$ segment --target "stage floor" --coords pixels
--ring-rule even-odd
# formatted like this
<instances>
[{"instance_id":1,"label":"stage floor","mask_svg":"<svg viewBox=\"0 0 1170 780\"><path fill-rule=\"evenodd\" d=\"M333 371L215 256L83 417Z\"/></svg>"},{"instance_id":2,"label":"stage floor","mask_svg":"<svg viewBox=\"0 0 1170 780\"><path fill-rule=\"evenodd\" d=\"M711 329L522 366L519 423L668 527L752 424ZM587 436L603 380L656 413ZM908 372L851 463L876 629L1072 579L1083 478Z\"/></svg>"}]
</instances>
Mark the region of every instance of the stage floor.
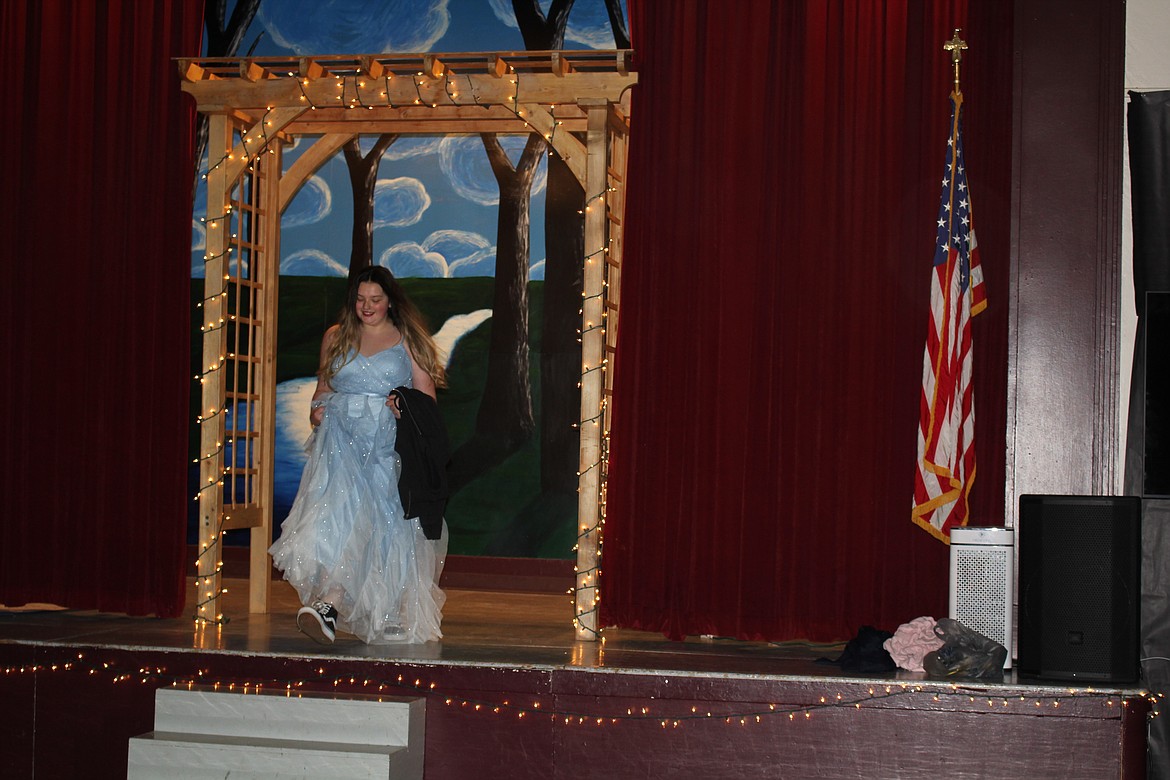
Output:
<instances>
[{"instance_id":1,"label":"stage floor","mask_svg":"<svg viewBox=\"0 0 1170 780\"><path fill-rule=\"evenodd\" d=\"M293 589L285 581L273 581L268 614L248 614L246 580L224 579L223 613L230 619L225 626L196 631L193 622L195 592L191 579L183 617L172 619L140 618L35 605L14 609L0 609L0 642L149 648L299 657L323 657L451 665L467 664L535 668L574 668L729 675L826 677L842 674L837 666L814 663L820 657L838 658L844 644L746 642L719 638L696 638L674 643L658 633L607 628L602 642L577 641L572 623L573 605L569 594L447 589L442 641L418 645L368 645L343 632L332 646L319 645L296 630L295 612L301 606Z\"/></svg>"},{"instance_id":2,"label":"stage floor","mask_svg":"<svg viewBox=\"0 0 1170 780\"><path fill-rule=\"evenodd\" d=\"M222 610L229 620L222 626L194 627L195 581L189 577L183 616L165 619L63 609L50 605L0 606L0 644L128 649L294 658L386 662L428 666L468 666L540 670L600 671L760 680L827 680L945 686L955 681L929 678L923 673L898 670L888 673L850 673L825 660L839 658L846 643L744 641L719 637L688 637L684 642L672 641L660 633L605 627L602 641L577 641L572 623L573 605L569 594L446 588L442 640L419 645L397 644L369 645L341 631L333 645L320 645L298 631L294 615L301 605L293 588L281 579L271 582L269 613L249 614L246 579L223 578ZM965 685L1015 688L1037 694L1068 688L1132 696L1143 692L1137 684L1081 684L1020 678L1010 669L1001 681L964 680Z\"/></svg>"}]
</instances>

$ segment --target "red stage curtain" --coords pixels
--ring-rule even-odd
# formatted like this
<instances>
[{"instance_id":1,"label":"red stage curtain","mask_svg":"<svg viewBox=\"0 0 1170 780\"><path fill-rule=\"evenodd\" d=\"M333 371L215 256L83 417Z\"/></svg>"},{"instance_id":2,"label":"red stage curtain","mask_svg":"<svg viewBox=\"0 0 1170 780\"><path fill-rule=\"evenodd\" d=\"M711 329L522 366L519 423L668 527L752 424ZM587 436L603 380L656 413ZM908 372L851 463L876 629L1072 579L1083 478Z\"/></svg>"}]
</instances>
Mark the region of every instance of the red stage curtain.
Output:
<instances>
[{"instance_id":1,"label":"red stage curtain","mask_svg":"<svg viewBox=\"0 0 1170 780\"><path fill-rule=\"evenodd\" d=\"M949 549L910 522L922 365L928 323L930 270L949 119L950 59L941 46L959 26L970 45L962 69L967 162L990 307L974 321L978 471L972 525L1003 523L1011 149L1012 4L857 0L692 0L669 4L630 1L631 27L639 73L632 114L627 224L601 591L601 624L661 631L674 638L702 633L751 639L845 640L866 624L890 630L915 617L945 615Z\"/></svg>"},{"instance_id":2,"label":"red stage curtain","mask_svg":"<svg viewBox=\"0 0 1170 780\"><path fill-rule=\"evenodd\" d=\"M33 602L140 615L176 616L183 609L190 373L190 253L194 102L181 94L175 56L199 56L202 0L136 1L11 0L0 4L0 72L6 73L6 111L0 121L5 198L0 225L4 243L4 277L0 285L5 324L0 335L6 367L0 398L3 442L3 528L0 543L0 603L13 607Z\"/></svg>"}]
</instances>

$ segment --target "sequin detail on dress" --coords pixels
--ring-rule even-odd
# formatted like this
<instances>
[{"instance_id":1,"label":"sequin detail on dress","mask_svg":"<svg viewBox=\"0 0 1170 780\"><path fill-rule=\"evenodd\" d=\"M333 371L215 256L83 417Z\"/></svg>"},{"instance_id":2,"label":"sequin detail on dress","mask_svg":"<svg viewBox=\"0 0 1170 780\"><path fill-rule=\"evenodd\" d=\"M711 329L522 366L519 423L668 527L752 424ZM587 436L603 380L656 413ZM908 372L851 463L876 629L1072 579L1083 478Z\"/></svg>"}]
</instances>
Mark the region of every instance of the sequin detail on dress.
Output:
<instances>
[{"instance_id":1,"label":"sequin detail on dress","mask_svg":"<svg viewBox=\"0 0 1170 780\"><path fill-rule=\"evenodd\" d=\"M437 585L446 551L446 534L437 542L425 539L417 519L405 519L398 489L400 463L394 448L397 426L385 399L394 387L411 384L411 361L403 343L368 357L358 354L338 370L331 382L334 392L324 398L324 418L306 442L308 458L294 504L282 526L281 537L269 548L275 564L306 604L319 599L334 605L339 613L338 628L353 633L367 643L396 642L424 642L441 638L441 611L446 596Z\"/></svg>"}]
</instances>

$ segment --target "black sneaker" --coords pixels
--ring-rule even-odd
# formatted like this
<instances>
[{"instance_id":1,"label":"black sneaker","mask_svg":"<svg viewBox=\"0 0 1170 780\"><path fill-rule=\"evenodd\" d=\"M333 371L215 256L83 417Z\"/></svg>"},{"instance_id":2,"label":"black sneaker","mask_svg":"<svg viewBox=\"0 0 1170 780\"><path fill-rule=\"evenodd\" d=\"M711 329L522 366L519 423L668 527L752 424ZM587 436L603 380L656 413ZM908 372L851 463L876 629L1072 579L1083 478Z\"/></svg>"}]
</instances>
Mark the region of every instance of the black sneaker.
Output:
<instances>
[{"instance_id":1,"label":"black sneaker","mask_svg":"<svg viewBox=\"0 0 1170 780\"><path fill-rule=\"evenodd\" d=\"M298 629L319 643L324 644L330 644L334 642L338 612L332 605L319 600L314 602L309 606L302 607L297 614L297 623Z\"/></svg>"}]
</instances>

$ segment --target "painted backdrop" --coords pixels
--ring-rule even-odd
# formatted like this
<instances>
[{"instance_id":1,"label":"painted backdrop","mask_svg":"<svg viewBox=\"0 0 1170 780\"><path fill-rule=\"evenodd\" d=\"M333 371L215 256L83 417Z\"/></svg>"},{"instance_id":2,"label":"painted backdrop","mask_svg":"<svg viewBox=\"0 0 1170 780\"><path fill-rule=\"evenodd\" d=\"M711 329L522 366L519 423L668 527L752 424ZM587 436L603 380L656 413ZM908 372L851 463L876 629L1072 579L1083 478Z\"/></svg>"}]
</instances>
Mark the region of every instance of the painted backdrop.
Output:
<instances>
[{"instance_id":1,"label":"painted backdrop","mask_svg":"<svg viewBox=\"0 0 1170 780\"><path fill-rule=\"evenodd\" d=\"M562 256L546 242L546 205L551 201L569 202L568 217L552 217L553 234L571 249L581 228L572 204L581 196L549 160L543 147L524 155L527 136L499 136L498 144L511 166L531 176L527 226L500 223L500 188L484 140L477 136L399 136L381 151L373 193L372 262L389 267L426 315L446 356L451 384L438 398L452 439L454 493L446 511L453 554L570 558L575 540L577 443L573 427L579 403L574 372L581 362L574 332L580 300L546 293L546 271L565 279ZM238 3L226 2L221 23L212 17L205 39L205 55L216 56L502 51L523 51L535 20L543 23L550 1L530 2L541 14L527 18L524 36L510 0L260 0L250 21L232 16ZM310 178L282 216L275 489L276 533L294 498L304 461L303 444L310 431L307 416L321 334L334 320L344 296L352 246L354 202L346 159L341 151ZM494 410L498 393L486 392L498 237L502 229L526 234L528 347L527 400ZM564 26L564 49L616 48L605 0L575 0ZM193 304L202 298L206 189L197 183L192 229ZM285 149L286 170L312 142L304 139ZM360 155L370 155L378 136L361 137ZM580 289L579 267L564 282ZM513 419L506 428L493 429L493 419Z\"/></svg>"}]
</instances>

